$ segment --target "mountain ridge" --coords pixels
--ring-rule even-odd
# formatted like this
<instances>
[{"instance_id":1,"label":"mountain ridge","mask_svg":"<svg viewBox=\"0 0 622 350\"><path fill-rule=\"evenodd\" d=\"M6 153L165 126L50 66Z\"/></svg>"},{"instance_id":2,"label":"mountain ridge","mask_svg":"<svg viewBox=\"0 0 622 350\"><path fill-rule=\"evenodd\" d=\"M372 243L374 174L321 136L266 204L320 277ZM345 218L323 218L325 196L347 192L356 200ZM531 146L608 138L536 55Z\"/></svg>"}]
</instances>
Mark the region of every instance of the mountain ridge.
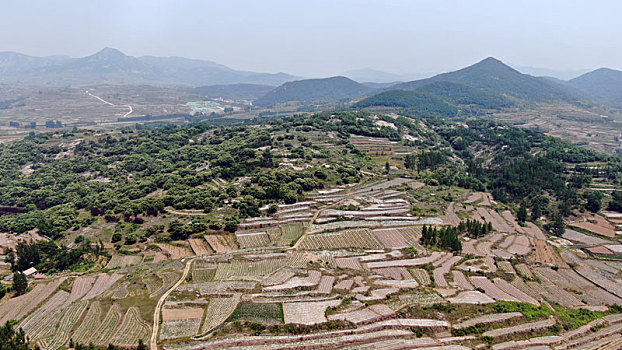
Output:
<instances>
[{"instance_id":1,"label":"mountain ridge","mask_svg":"<svg viewBox=\"0 0 622 350\"><path fill-rule=\"evenodd\" d=\"M254 104L258 106L272 106L278 104L290 102L313 103L319 103L334 102L363 96L376 90L343 76L337 76L328 78L299 80L285 83L271 91L267 94L259 99L255 100Z\"/></svg>"},{"instance_id":2,"label":"mountain ridge","mask_svg":"<svg viewBox=\"0 0 622 350\"><path fill-rule=\"evenodd\" d=\"M474 87L483 89L503 95L532 102L544 102L558 100L569 102L576 102L578 97L558 86L545 80L522 73L493 57L488 57L474 64L455 71L439 74L430 78L407 82L391 87L391 89L410 90L414 90L428 84L436 82L447 82L458 83Z\"/></svg>"},{"instance_id":3,"label":"mountain ridge","mask_svg":"<svg viewBox=\"0 0 622 350\"><path fill-rule=\"evenodd\" d=\"M285 73L264 73L236 70L211 61L184 58L180 57L129 56L116 49L107 47L91 55L79 58L73 58L66 56L57 56L37 57L14 52L0 52L0 83L54 86L81 86L103 84L128 85L183 86L196 86L234 84L260 84L276 86L299 78Z\"/></svg>"},{"instance_id":4,"label":"mountain ridge","mask_svg":"<svg viewBox=\"0 0 622 350\"><path fill-rule=\"evenodd\" d=\"M568 81L567 84L596 100L616 108L622 108L622 71L612 69L603 67L584 74Z\"/></svg>"}]
</instances>

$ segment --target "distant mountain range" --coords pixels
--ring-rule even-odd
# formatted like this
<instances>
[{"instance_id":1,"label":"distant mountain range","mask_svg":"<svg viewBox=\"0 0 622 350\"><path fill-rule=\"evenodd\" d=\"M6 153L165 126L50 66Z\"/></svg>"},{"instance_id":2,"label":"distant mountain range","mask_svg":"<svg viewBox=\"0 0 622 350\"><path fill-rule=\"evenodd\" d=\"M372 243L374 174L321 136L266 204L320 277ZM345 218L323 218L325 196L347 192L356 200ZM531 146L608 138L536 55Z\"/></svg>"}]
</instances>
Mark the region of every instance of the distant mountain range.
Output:
<instances>
[{"instance_id":1,"label":"distant mountain range","mask_svg":"<svg viewBox=\"0 0 622 350\"><path fill-rule=\"evenodd\" d=\"M413 90L435 82L448 82L457 83L481 89L508 97L531 102L546 102L557 101L576 102L581 99L561 86L548 80L521 73L495 58L489 57L471 66L452 72L440 74L430 78L395 85L392 89Z\"/></svg>"},{"instance_id":2,"label":"distant mountain range","mask_svg":"<svg viewBox=\"0 0 622 350\"><path fill-rule=\"evenodd\" d=\"M247 100L252 101L264 96L275 88L275 86L255 84L232 84L230 85L217 85L203 86L192 88L188 88L187 91L198 95L205 96L211 98L221 98L229 100Z\"/></svg>"},{"instance_id":3,"label":"distant mountain range","mask_svg":"<svg viewBox=\"0 0 622 350\"><path fill-rule=\"evenodd\" d=\"M35 57L12 52L0 52L0 83L47 86L79 86L103 84L126 85L187 86L195 86L231 84L259 84L276 86L285 82L298 79L297 77L283 73L274 74L239 71L213 62L176 57L154 57L150 56L136 57L128 56L118 50L110 48L106 48L95 54L81 58L72 58L65 56Z\"/></svg>"},{"instance_id":4,"label":"distant mountain range","mask_svg":"<svg viewBox=\"0 0 622 350\"><path fill-rule=\"evenodd\" d=\"M431 76L433 74L396 74L364 67L363 69L352 70L344 72L341 75L366 85L369 83L381 83L379 84L395 83L413 80Z\"/></svg>"},{"instance_id":5,"label":"distant mountain range","mask_svg":"<svg viewBox=\"0 0 622 350\"><path fill-rule=\"evenodd\" d=\"M567 81L550 75L559 71L525 68L520 69L548 75L543 77L524 74L494 58L490 57L468 67L455 71L436 75L429 78L400 82L409 77L367 68L345 72L343 76L320 79L303 79L284 73L271 74L235 70L214 62L177 57L129 56L116 49L106 48L95 54L80 58L61 56L35 57L12 52L0 52L0 84L43 86L83 86L103 84L120 85L146 85L175 87L213 98L254 100L255 105L264 107L287 103L307 104L312 103L326 103L361 99L390 90L416 91L427 96L433 96L453 106L479 106L483 108L494 106L504 106L514 103L565 102L583 106L601 104L622 109L622 71L603 68L582 75ZM402 101L409 96L420 102L424 95L388 94L383 97Z\"/></svg>"},{"instance_id":6,"label":"distant mountain range","mask_svg":"<svg viewBox=\"0 0 622 350\"><path fill-rule=\"evenodd\" d=\"M396 90L412 91L416 90L421 94L385 94L379 98L369 99L364 103L357 104L359 106L377 103L384 105L391 103L383 100L399 101L400 105L411 105L404 99L415 98L414 104L420 105L425 96L437 98L453 105L469 105L484 108L493 108L504 107L520 101L529 103L562 101L581 105L588 99L576 93L564 83L558 83L550 79L535 77L522 73L493 58L486 58L480 62L460 70L441 74L425 79L417 80L386 86L380 84L364 85L344 77L336 77L325 79L309 79L285 83L257 100L255 104L261 106L269 106L281 103L295 102L299 103L320 102L334 102L346 99L361 98L385 91Z\"/></svg>"},{"instance_id":7,"label":"distant mountain range","mask_svg":"<svg viewBox=\"0 0 622 350\"><path fill-rule=\"evenodd\" d=\"M586 69L580 70L561 70L535 67L514 65L509 64L514 68L522 73L540 77L549 77L565 81L579 76L590 71Z\"/></svg>"}]
</instances>

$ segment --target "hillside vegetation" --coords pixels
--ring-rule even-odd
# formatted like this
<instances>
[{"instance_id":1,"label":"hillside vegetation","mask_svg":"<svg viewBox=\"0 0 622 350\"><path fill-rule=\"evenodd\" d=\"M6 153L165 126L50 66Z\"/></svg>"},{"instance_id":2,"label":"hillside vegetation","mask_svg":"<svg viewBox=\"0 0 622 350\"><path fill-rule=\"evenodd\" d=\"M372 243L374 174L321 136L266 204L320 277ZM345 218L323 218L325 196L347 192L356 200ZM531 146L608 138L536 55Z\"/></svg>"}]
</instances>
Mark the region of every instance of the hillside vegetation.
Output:
<instances>
[{"instance_id":1,"label":"hillside vegetation","mask_svg":"<svg viewBox=\"0 0 622 350\"><path fill-rule=\"evenodd\" d=\"M311 79L288 82L280 86L254 102L258 106L273 106L277 104L292 102L304 104L336 102L362 96L374 90L373 89L345 77L332 77L324 79Z\"/></svg>"}]
</instances>

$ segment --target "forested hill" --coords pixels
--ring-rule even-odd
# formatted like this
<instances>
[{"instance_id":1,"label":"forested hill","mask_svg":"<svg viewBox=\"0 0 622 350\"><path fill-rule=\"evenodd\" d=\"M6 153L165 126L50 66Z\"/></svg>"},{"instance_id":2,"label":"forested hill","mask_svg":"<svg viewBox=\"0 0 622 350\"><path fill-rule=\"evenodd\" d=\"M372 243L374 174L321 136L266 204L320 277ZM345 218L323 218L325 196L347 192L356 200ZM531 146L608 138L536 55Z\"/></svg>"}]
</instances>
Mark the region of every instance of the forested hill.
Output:
<instances>
[{"instance_id":1,"label":"forested hill","mask_svg":"<svg viewBox=\"0 0 622 350\"><path fill-rule=\"evenodd\" d=\"M568 85L569 85L584 93L598 101L609 105L616 108L622 108L622 71L605 68L601 68L594 71L590 72L568 81Z\"/></svg>"},{"instance_id":2,"label":"forested hill","mask_svg":"<svg viewBox=\"0 0 622 350\"><path fill-rule=\"evenodd\" d=\"M320 103L335 102L343 100L347 100L369 94L373 89L345 77L338 76L324 79L311 79L288 82L278 87L264 96L256 100L254 104L258 106L272 106L277 104L293 102L296 103Z\"/></svg>"},{"instance_id":3,"label":"forested hill","mask_svg":"<svg viewBox=\"0 0 622 350\"><path fill-rule=\"evenodd\" d=\"M352 107L363 108L379 106L388 107L399 107L422 116L456 117L459 111L464 115L476 113L482 110L498 109L515 105L512 100L486 90L457 83L443 82L434 82L413 90L391 90L374 95L358 102Z\"/></svg>"},{"instance_id":4,"label":"forested hill","mask_svg":"<svg viewBox=\"0 0 622 350\"><path fill-rule=\"evenodd\" d=\"M586 184L582 174L590 168L574 166L585 162L608 161L612 178L619 178L620 160L603 156L534 131L505 126L486 121L469 122L468 127L434 118L377 116L363 111L321 113L311 116L268 121L261 125L220 127L198 124L121 131L97 135L90 131L78 131L53 134L37 134L23 140L0 145L0 205L24 208L25 212L17 215L0 217L0 231L20 233L35 229L49 237L60 238L103 217L108 221L142 222L142 216L157 216L167 207L177 210L191 209L210 213L226 209L228 216L209 223L216 227L236 227L239 218L259 215L258 207L272 203L292 203L305 198L305 192L332 184L344 184L360 181L363 168L367 173L380 171L370 158L350 143L350 135L385 138L397 141L405 154L423 158L417 162L407 161L401 155L400 171L414 177L410 167L417 163L419 177L431 184L455 185L477 190L489 190L501 201L530 201L543 196L566 201L566 213L581 204L576 192ZM135 241L147 233L135 229L129 233ZM316 137L325 134L335 135L328 145ZM569 177L565 170L569 165L578 177ZM218 179L232 185L222 186Z\"/></svg>"},{"instance_id":5,"label":"forested hill","mask_svg":"<svg viewBox=\"0 0 622 350\"><path fill-rule=\"evenodd\" d=\"M452 72L440 74L430 78L408 82L391 87L390 89L413 90L435 82L447 82L458 83L486 90L486 91L532 102L540 102L563 101L575 103L580 102L581 98L567 91L562 87L544 79L520 73L497 59L489 57L471 66Z\"/></svg>"},{"instance_id":6,"label":"forested hill","mask_svg":"<svg viewBox=\"0 0 622 350\"><path fill-rule=\"evenodd\" d=\"M452 118L456 116L458 110L455 106L448 103L442 99L434 95L417 91L391 90L364 99L353 105L354 108L362 108L379 106L386 107L400 107L411 111L415 111L422 116L436 116Z\"/></svg>"}]
</instances>

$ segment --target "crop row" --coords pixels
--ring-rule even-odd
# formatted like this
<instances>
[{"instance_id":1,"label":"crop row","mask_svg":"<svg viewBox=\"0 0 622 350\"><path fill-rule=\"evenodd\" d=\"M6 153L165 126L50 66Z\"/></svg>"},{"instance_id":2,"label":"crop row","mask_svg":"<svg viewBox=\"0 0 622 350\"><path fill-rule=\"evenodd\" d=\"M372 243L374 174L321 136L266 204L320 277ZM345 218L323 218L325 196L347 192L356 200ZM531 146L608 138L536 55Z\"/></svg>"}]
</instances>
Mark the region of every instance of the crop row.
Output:
<instances>
[{"instance_id":1,"label":"crop row","mask_svg":"<svg viewBox=\"0 0 622 350\"><path fill-rule=\"evenodd\" d=\"M229 263L223 263L219 264L215 274L214 279L221 280L236 276L265 276L275 271L282 266L284 266L287 260L285 257L280 259L269 259L257 261L233 261Z\"/></svg>"},{"instance_id":2,"label":"crop row","mask_svg":"<svg viewBox=\"0 0 622 350\"><path fill-rule=\"evenodd\" d=\"M60 320L58 328L56 329L54 337L49 340L49 345L48 343L44 350L55 350L63 346L69 341L71 334L73 328L77 323L88 304L85 300L81 302L75 303L68 307L64 315Z\"/></svg>"},{"instance_id":3,"label":"crop row","mask_svg":"<svg viewBox=\"0 0 622 350\"><path fill-rule=\"evenodd\" d=\"M233 312L236 308L241 298L241 294L237 293L230 297L222 298L211 298L207 307L203 324L201 328L201 333L206 333L224 322Z\"/></svg>"},{"instance_id":4,"label":"crop row","mask_svg":"<svg viewBox=\"0 0 622 350\"><path fill-rule=\"evenodd\" d=\"M317 234L307 235L301 245L301 248L313 250L331 249L348 248L375 249L383 249L383 245L376 238L369 229L355 229L331 233Z\"/></svg>"},{"instance_id":5,"label":"crop row","mask_svg":"<svg viewBox=\"0 0 622 350\"><path fill-rule=\"evenodd\" d=\"M95 301L96 302L92 302L87 313L82 322L78 328L73 334L72 339L76 342L81 344L85 344L95 331L99 325L100 321L101 309L99 302Z\"/></svg>"},{"instance_id":6,"label":"crop row","mask_svg":"<svg viewBox=\"0 0 622 350\"><path fill-rule=\"evenodd\" d=\"M176 272L167 272L163 273L157 273L157 274L163 281L162 286L156 291L150 295L152 297L157 296L163 293L176 282L178 281L180 275Z\"/></svg>"},{"instance_id":7,"label":"crop row","mask_svg":"<svg viewBox=\"0 0 622 350\"><path fill-rule=\"evenodd\" d=\"M96 345L103 345L107 344L114 333L121 319L121 315L119 311L119 307L115 304L113 304L108 311L103 321L99 325L96 330L89 339L88 343L92 343Z\"/></svg>"},{"instance_id":8,"label":"crop row","mask_svg":"<svg viewBox=\"0 0 622 350\"><path fill-rule=\"evenodd\" d=\"M172 339L186 337L191 336L197 333L200 327L201 319L199 318L191 318L189 319L169 320L162 322L162 329L160 335L160 339Z\"/></svg>"},{"instance_id":9,"label":"crop row","mask_svg":"<svg viewBox=\"0 0 622 350\"><path fill-rule=\"evenodd\" d=\"M238 243L241 248L247 248L262 247L270 245L270 240L268 236L265 232L258 232L256 233L242 234L236 235Z\"/></svg>"},{"instance_id":10,"label":"crop row","mask_svg":"<svg viewBox=\"0 0 622 350\"><path fill-rule=\"evenodd\" d=\"M147 323L142 319L138 310L136 307L131 307L127 310L122 323L118 330L114 333L117 334L112 338L111 343L122 346L133 346L137 345L139 340L146 341L151 333L151 329Z\"/></svg>"},{"instance_id":11,"label":"crop row","mask_svg":"<svg viewBox=\"0 0 622 350\"><path fill-rule=\"evenodd\" d=\"M192 271L192 280L196 282L207 282L212 280L214 276L215 272L215 269L196 269Z\"/></svg>"}]
</instances>

